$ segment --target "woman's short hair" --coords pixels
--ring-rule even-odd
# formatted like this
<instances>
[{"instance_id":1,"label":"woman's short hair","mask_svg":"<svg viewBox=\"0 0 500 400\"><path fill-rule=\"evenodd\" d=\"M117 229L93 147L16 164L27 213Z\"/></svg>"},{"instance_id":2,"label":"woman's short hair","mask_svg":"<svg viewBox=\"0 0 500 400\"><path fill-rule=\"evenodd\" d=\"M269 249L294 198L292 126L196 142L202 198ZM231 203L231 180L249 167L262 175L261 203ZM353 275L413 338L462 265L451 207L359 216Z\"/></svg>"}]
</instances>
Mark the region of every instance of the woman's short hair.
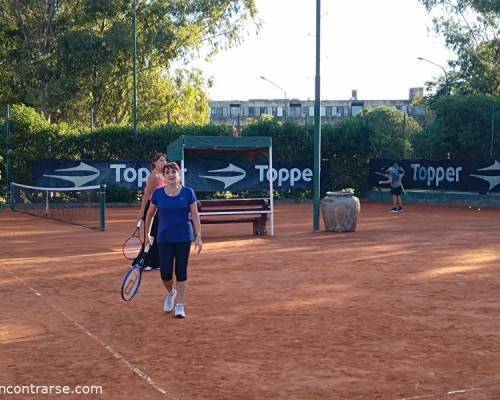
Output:
<instances>
[{"instance_id":1,"label":"woman's short hair","mask_svg":"<svg viewBox=\"0 0 500 400\"><path fill-rule=\"evenodd\" d=\"M175 162L169 162L167 163L166 163L163 169L163 173L168 170L175 170L176 172L180 172L180 169L177 163Z\"/></svg>"}]
</instances>

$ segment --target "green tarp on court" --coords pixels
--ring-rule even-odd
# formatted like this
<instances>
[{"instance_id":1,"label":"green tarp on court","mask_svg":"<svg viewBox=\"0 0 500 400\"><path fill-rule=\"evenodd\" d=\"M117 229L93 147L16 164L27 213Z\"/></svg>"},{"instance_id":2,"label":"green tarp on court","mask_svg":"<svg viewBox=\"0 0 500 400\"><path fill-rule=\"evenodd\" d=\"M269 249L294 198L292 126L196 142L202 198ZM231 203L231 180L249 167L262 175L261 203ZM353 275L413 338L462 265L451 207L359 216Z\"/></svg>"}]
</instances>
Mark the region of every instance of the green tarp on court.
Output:
<instances>
[{"instance_id":1,"label":"green tarp on court","mask_svg":"<svg viewBox=\"0 0 500 400\"><path fill-rule=\"evenodd\" d=\"M167 150L168 159L171 161L178 161L183 159L184 149L228 149L226 150L234 149L241 150L246 149L267 148L272 146L272 138L268 137L242 137L220 136L185 136L183 135L168 145Z\"/></svg>"}]
</instances>

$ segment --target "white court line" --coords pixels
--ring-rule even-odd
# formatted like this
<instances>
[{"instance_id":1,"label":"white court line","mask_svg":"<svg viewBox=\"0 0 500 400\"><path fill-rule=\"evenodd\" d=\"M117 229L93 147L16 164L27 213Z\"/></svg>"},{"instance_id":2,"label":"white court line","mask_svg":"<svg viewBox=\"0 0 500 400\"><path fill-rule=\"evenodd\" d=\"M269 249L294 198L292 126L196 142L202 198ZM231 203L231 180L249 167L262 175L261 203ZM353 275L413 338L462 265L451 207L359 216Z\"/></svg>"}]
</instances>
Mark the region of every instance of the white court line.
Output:
<instances>
[{"instance_id":1,"label":"white court line","mask_svg":"<svg viewBox=\"0 0 500 400\"><path fill-rule=\"evenodd\" d=\"M26 287L33 293L48 305L81 330L88 336L93 339L108 351L113 357L122 362L134 373L154 388L164 396L170 396L171 399L176 400L178 399L169 391L158 384L149 376L143 371L125 358L110 346L108 345L84 326L70 317L60 308L46 299L42 294L34 289L16 275L2 266L2 269L9 274Z\"/></svg>"},{"instance_id":2,"label":"white court line","mask_svg":"<svg viewBox=\"0 0 500 400\"><path fill-rule=\"evenodd\" d=\"M418 396L402 398L396 399L399 400L414 400L429 399L437 397L447 396L451 396L457 394L462 394L471 392L481 390L481 388L472 388L468 389L460 389L438 394L433 394Z\"/></svg>"},{"instance_id":3,"label":"white court line","mask_svg":"<svg viewBox=\"0 0 500 400\"><path fill-rule=\"evenodd\" d=\"M109 251L105 252L93 252L85 254L82 253L78 254L67 255L61 256L40 256L24 258L16 258L10 257L0 260L3 265L14 265L18 264L22 262L30 262L34 261L39 262L49 262L75 258L83 258L101 256L113 256L117 254L121 254L121 247L120 250Z\"/></svg>"}]
</instances>

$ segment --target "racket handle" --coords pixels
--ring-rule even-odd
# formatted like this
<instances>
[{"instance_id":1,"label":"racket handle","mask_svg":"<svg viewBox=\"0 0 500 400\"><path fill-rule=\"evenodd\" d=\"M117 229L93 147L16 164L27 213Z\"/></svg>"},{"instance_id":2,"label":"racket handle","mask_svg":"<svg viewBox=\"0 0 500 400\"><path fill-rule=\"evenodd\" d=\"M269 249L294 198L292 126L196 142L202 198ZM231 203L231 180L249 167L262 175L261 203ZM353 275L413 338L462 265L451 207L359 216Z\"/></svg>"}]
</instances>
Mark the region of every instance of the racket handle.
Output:
<instances>
[{"instance_id":1,"label":"racket handle","mask_svg":"<svg viewBox=\"0 0 500 400\"><path fill-rule=\"evenodd\" d=\"M149 250L151 246L148 241L145 245L144 249L144 253L147 253Z\"/></svg>"},{"instance_id":2,"label":"racket handle","mask_svg":"<svg viewBox=\"0 0 500 400\"><path fill-rule=\"evenodd\" d=\"M140 219L137 223L136 227L139 228L140 228L142 221L142 219Z\"/></svg>"}]
</instances>

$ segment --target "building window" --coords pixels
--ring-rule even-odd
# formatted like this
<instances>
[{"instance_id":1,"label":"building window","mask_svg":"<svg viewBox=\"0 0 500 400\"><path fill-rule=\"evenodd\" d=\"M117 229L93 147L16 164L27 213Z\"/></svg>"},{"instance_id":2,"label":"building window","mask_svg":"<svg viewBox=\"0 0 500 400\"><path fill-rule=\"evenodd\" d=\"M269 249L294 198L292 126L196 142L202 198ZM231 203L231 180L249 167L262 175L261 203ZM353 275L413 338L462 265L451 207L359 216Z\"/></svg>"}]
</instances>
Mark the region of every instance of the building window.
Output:
<instances>
[{"instance_id":1,"label":"building window","mask_svg":"<svg viewBox=\"0 0 500 400\"><path fill-rule=\"evenodd\" d=\"M275 117L283 117L284 113L283 107L279 106L275 106L277 107L272 107L272 115Z\"/></svg>"},{"instance_id":2,"label":"building window","mask_svg":"<svg viewBox=\"0 0 500 400\"><path fill-rule=\"evenodd\" d=\"M230 107L230 116L237 116L241 115L241 105L239 104L231 104Z\"/></svg>"},{"instance_id":3,"label":"building window","mask_svg":"<svg viewBox=\"0 0 500 400\"><path fill-rule=\"evenodd\" d=\"M325 114L327 117L331 117L333 115L332 111L333 107L331 106L326 106L325 109Z\"/></svg>"},{"instance_id":4,"label":"building window","mask_svg":"<svg viewBox=\"0 0 500 400\"><path fill-rule=\"evenodd\" d=\"M291 117L295 117L297 118L301 117L301 104L290 104L290 106L289 113Z\"/></svg>"},{"instance_id":5,"label":"building window","mask_svg":"<svg viewBox=\"0 0 500 400\"><path fill-rule=\"evenodd\" d=\"M347 106L337 106L336 115L339 116L345 116L349 115L349 107Z\"/></svg>"},{"instance_id":6,"label":"building window","mask_svg":"<svg viewBox=\"0 0 500 400\"><path fill-rule=\"evenodd\" d=\"M353 105L352 108L352 114L353 116L362 112L363 106Z\"/></svg>"},{"instance_id":7,"label":"building window","mask_svg":"<svg viewBox=\"0 0 500 400\"><path fill-rule=\"evenodd\" d=\"M224 108L222 107L212 107L211 110L211 115L214 117L223 117L223 112Z\"/></svg>"},{"instance_id":8,"label":"building window","mask_svg":"<svg viewBox=\"0 0 500 400\"><path fill-rule=\"evenodd\" d=\"M248 107L248 116L251 117L257 117L259 116L258 111L259 110L255 107Z\"/></svg>"}]
</instances>

